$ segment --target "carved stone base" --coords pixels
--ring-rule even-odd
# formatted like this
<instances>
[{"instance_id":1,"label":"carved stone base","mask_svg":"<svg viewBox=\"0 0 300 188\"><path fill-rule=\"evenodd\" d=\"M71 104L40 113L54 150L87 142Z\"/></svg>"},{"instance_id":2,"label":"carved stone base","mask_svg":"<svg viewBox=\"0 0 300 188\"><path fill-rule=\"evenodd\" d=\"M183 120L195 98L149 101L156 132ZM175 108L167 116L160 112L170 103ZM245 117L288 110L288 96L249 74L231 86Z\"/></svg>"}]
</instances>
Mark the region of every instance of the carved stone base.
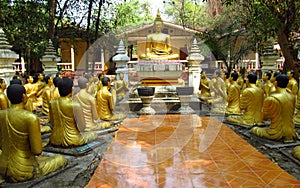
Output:
<instances>
[{"instance_id":1,"label":"carved stone base","mask_svg":"<svg viewBox=\"0 0 300 188\"><path fill-rule=\"evenodd\" d=\"M141 115L151 115L155 114L155 110L150 106L152 99L153 101L154 96L140 96L140 97L142 101L143 107L139 110L138 114Z\"/></svg>"}]
</instances>

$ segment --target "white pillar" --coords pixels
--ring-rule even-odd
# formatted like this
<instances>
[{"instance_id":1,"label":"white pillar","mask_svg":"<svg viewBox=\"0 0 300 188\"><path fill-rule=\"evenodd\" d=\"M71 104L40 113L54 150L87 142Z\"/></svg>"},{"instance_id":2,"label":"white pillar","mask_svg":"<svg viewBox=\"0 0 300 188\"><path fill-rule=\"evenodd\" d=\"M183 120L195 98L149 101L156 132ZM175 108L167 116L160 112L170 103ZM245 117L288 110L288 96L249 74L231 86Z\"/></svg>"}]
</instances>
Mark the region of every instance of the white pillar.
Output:
<instances>
[{"instance_id":1,"label":"white pillar","mask_svg":"<svg viewBox=\"0 0 300 188\"><path fill-rule=\"evenodd\" d=\"M74 47L75 46L71 45L71 59L72 71L75 71L75 60Z\"/></svg>"}]
</instances>

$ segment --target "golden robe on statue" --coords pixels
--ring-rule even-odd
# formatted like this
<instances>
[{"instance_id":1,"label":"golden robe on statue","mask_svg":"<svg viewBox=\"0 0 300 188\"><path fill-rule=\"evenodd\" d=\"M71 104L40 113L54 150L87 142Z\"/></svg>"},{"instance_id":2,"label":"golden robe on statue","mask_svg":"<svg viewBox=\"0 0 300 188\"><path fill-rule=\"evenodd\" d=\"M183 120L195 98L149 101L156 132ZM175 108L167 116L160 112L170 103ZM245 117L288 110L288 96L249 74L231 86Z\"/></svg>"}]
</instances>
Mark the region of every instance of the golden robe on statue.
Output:
<instances>
[{"instance_id":1,"label":"golden robe on statue","mask_svg":"<svg viewBox=\"0 0 300 188\"><path fill-rule=\"evenodd\" d=\"M92 132L87 132L81 133L85 128L85 122L83 113L80 105L76 102L72 101L72 99L68 97L61 97L51 101L50 106L50 110L51 122L53 126L52 133L50 137L50 142L51 144L63 147L75 146L79 146L87 143L97 138L97 134Z\"/></svg>"},{"instance_id":2,"label":"golden robe on statue","mask_svg":"<svg viewBox=\"0 0 300 188\"><path fill-rule=\"evenodd\" d=\"M40 177L56 170L65 165L66 159L61 155L57 155L50 157L43 156L39 156L42 152L42 142L39 121L38 117L31 113L23 109L11 109L0 111L0 149L3 151L0 154L0 177L1 175L9 181L16 182L24 181Z\"/></svg>"},{"instance_id":3,"label":"golden robe on statue","mask_svg":"<svg viewBox=\"0 0 300 188\"><path fill-rule=\"evenodd\" d=\"M241 113L240 106L240 92L241 88L240 87L237 83L238 82L233 82L230 86L229 91L228 89L227 102L228 102L225 113L229 115L232 114L239 114Z\"/></svg>"},{"instance_id":4,"label":"golden robe on statue","mask_svg":"<svg viewBox=\"0 0 300 188\"><path fill-rule=\"evenodd\" d=\"M293 140L296 136L296 132L295 127L293 122L293 118L295 103L295 98L293 94L288 93L285 89L279 88L275 93L271 94L271 96L266 98L263 104L263 111L262 109L263 116L263 120L271 120L271 123L269 127L253 127L250 132L258 136L273 140L277 140L284 139L285 142L289 142Z\"/></svg>"},{"instance_id":5,"label":"golden robe on statue","mask_svg":"<svg viewBox=\"0 0 300 188\"><path fill-rule=\"evenodd\" d=\"M259 124L263 122L262 119L262 114L261 110L263 105L264 95L263 90L255 85L256 84L250 84L250 86L245 89L244 90L241 96L240 101L240 109L245 111L244 112L242 116L231 116L227 117L226 121L240 124L247 125L251 126L255 124Z\"/></svg>"}]
</instances>

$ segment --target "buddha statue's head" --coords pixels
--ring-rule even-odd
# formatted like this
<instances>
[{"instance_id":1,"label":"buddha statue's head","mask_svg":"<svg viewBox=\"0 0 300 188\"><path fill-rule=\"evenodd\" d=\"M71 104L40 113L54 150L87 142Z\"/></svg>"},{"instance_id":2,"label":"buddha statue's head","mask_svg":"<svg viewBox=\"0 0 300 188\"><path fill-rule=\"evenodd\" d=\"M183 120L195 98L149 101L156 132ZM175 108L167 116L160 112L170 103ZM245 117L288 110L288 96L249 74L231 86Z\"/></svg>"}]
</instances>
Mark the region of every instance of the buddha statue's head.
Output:
<instances>
[{"instance_id":1,"label":"buddha statue's head","mask_svg":"<svg viewBox=\"0 0 300 188\"><path fill-rule=\"evenodd\" d=\"M53 83L53 77L50 75L45 76L45 80L44 78L46 84L52 85Z\"/></svg>"},{"instance_id":2,"label":"buddha statue's head","mask_svg":"<svg viewBox=\"0 0 300 188\"><path fill-rule=\"evenodd\" d=\"M217 78L221 76L221 71L217 69L217 71L216 69L213 75L215 79L216 78Z\"/></svg>"},{"instance_id":3,"label":"buddha statue's head","mask_svg":"<svg viewBox=\"0 0 300 188\"><path fill-rule=\"evenodd\" d=\"M268 71L264 73L263 76L263 81L265 82L271 79L272 74L270 74L272 73Z\"/></svg>"},{"instance_id":4,"label":"buddha statue's head","mask_svg":"<svg viewBox=\"0 0 300 188\"><path fill-rule=\"evenodd\" d=\"M252 73L251 73L247 75L246 82L247 87L249 84L256 84L257 79L257 75Z\"/></svg>"},{"instance_id":5,"label":"buddha statue's head","mask_svg":"<svg viewBox=\"0 0 300 188\"><path fill-rule=\"evenodd\" d=\"M56 77L54 78L53 79L53 83L55 87L58 87L58 83L62 80L61 79L60 77Z\"/></svg>"},{"instance_id":6,"label":"buddha statue's head","mask_svg":"<svg viewBox=\"0 0 300 188\"><path fill-rule=\"evenodd\" d=\"M163 20L162 20L160 15L160 11L158 10L156 18L154 22L155 32L161 32L163 28Z\"/></svg>"},{"instance_id":7,"label":"buddha statue's head","mask_svg":"<svg viewBox=\"0 0 300 188\"><path fill-rule=\"evenodd\" d=\"M121 81L122 80L124 79L124 73L120 72L122 73L119 73L119 77Z\"/></svg>"},{"instance_id":8,"label":"buddha statue's head","mask_svg":"<svg viewBox=\"0 0 300 188\"><path fill-rule=\"evenodd\" d=\"M27 83L33 83L34 80L32 76L28 75L30 76L27 76L27 80L26 78Z\"/></svg>"},{"instance_id":9,"label":"buddha statue's head","mask_svg":"<svg viewBox=\"0 0 300 188\"><path fill-rule=\"evenodd\" d=\"M23 102L25 105L26 101L26 91L24 87L25 86L23 86L19 84L14 84L9 86L8 85L7 92L7 96L11 103L12 104L19 104Z\"/></svg>"},{"instance_id":10,"label":"buddha statue's head","mask_svg":"<svg viewBox=\"0 0 300 188\"><path fill-rule=\"evenodd\" d=\"M230 77L230 81L236 81L237 80L239 76L238 72L235 71L231 73Z\"/></svg>"},{"instance_id":11,"label":"buddha statue's head","mask_svg":"<svg viewBox=\"0 0 300 188\"><path fill-rule=\"evenodd\" d=\"M104 86L108 86L109 89L110 87L110 78L108 77L103 77L102 80L102 85Z\"/></svg>"},{"instance_id":12,"label":"buddha statue's head","mask_svg":"<svg viewBox=\"0 0 300 188\"><path fill-rule=\"evenodd\" d=\"M276 83L277 87L282 88L286 88L289 82L289 77L287 75L283 74L278 74L280 75L276 76Z\"/></svg>"},{"instance_id":13,"label":"buddha statue's head","mask_svg":"<svg viewBox=\"0 0 300 188\"><path fill-rule=\"evenodd\" d=\"M87 87L88 79L86 78L79 78L78 81L78 85L80 89L85 89Z\"/></svg>"},{"instance_id":14,"label":"buddha statue's head","mask_svg":"<svg viewBox=\"0 0 300 188\"><path fill-rule=\"evenodd\" d=\"M64 97L69 95L72 94L73 85L73 81L69 78L62 78L60 82L59 80L58 87L59 93L61 97Z\"/></svg>"},{"instance_id":15,"label":"buddha statue's head","mask_svg":"<svg viewBox=\"0 0 300 188\"><path fill-rule=\"evenodd\" d=\"M294 70L289 70L287 73L287 76L290 78L288 79L292 79L294 76Z\"/></svg>"},{"instance_id":16,"label":"buddha statue's head","mask_svg":"<svg viewBox=\"0 0 300 188\"><path fill-rule=\"evenodd\" d=\"M6 89L7 85L5 80L6 79L0 78L0 88L4 91Z\"/></svg>"},{"instance_id":17,"label":"buddha statue's head","mask_svg":"<svg viewBox=\"0 0 300 188\"><path fill-rule=\"evenodd\" d=\"M43 81L44 79L44 75L42 73L38 73L38 81Z\"/></svg>"}]
</instances>

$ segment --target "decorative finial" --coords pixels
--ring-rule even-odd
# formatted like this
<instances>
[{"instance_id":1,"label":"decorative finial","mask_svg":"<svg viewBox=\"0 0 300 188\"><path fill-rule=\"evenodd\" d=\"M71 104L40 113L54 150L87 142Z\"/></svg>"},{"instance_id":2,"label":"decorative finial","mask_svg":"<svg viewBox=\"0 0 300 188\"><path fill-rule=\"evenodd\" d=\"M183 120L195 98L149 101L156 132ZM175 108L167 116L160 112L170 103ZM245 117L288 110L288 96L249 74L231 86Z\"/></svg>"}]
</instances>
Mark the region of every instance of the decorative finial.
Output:
<instances>
[{"instance_id":1,"label":"decorative finial","mask_svg":"<svg viewBox=\"0 0 300 188\"><path fill-rule=\"evenodd\" d=\"M163 20L161 18L159 8L157 11L157 15L155 21L155 22L160 21L158 22L163 22Z\"/></svg>"}]
</instances>

